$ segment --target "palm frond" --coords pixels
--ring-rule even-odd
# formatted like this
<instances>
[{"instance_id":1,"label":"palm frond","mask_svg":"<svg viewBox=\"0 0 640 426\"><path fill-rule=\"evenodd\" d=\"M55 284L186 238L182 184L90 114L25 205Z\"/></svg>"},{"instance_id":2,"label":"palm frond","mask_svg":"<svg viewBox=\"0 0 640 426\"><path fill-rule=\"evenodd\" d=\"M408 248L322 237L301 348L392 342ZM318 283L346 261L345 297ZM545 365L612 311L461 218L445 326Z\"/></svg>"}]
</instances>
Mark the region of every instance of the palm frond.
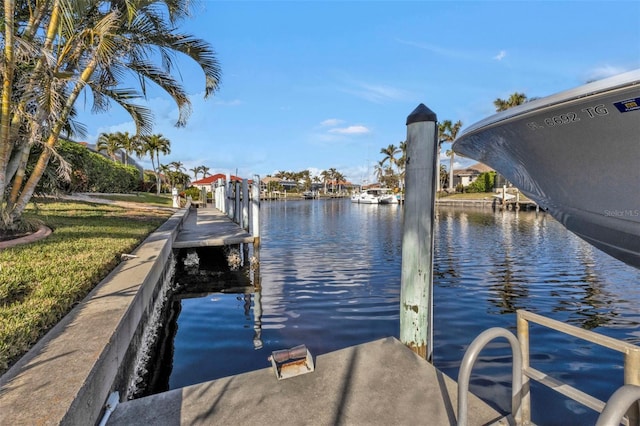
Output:
<instances>
[{"instance_id":1,"label":"palm frond","mask_svg":"<svg viewBox=\"0 0 640 426\"><path fill-rule=\"evenodd\" d=\"M139 77L142 87L145 80L149 80L155 83L173 98L179 110L179 117L176 126L180 127L185 125L188 118L191 112L191 103L184 89L171 75L160 69L150 62L138 62L128 64L128 68L135 72Z\"/></svg>"},{"instance_id":2,"label":"palm frond","mask_svg":"<svg viewBox=\"0 0 640 426\"><path fill-rule=\"evenodd\" d=\"M119 104L132 118L136 126L136 133L140 135L146 135L151 134L153 127L153 114L151 110L143 106L129 102L132 99L139 99L140 97L134 90L128 89L119 89L115 88L111 89L103 90L101 94Z\"/></svg>"}]
</instances>

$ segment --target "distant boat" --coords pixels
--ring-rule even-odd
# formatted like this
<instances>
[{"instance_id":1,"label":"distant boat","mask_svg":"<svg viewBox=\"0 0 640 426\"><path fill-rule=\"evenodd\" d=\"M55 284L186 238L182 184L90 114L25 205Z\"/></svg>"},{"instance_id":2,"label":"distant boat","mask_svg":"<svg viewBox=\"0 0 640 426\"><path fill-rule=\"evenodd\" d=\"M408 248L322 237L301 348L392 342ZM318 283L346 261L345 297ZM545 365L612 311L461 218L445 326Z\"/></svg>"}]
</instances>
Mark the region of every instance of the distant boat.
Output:
<instances>
[{"instance_id":1,"label":"distant boat","mask_svg":"<svg viewBox=\"0 0 640 426\"><path fill-rule=\"evenodd\" d=\"M364 204L379 204L380 196L381 193L380 188L372 188L356 193L351 196L351 201L355 203Z\"/></svg>"},{"instance_id":2,"label":"distant boat","mask_svg":"<svg viewBox=\"0 0 640 426\"><path fill-rule=\"evenodd\" d=\"M379 204L399 204L399 202L398 195L388 190L384 191L383 189L383 193L379 196Z\"/></svg>"},{"instance_id":3,"label":"distant boat","mask_svg":"<svg viewBox=\"0 0 640 426\"><path fill-rule=\"evenodd\" d=\"M356 203L367 204L399 204L398 199L396 195L388 188L369 188L369 189L362 191L351 196L351 201Z\"/></svg>"},{"instance_id":4,"label":"distant boat","mask_svg":"<svg viewBox=\"0 0 640 426\"><path fill-rule=\"evenodd\" d=\"M461 155L476 159L500 172L528 197L547 210L568 229L597 248L630 265L640 269L640 70L636 70L529 102L491 116L465 129L453 145L453 150Z\"/></svg>"},{"instance_id":5,"label":"distant boat","mask_svg":"<svg viewBox=\"0 0 640 426\"><path fill-rule=\"evenodd\" d=\"M303 198L306 199L312 199L316 198L316 196L314 192L312 191L304 191L302 194Z\"/></svg>"}]
</instances>

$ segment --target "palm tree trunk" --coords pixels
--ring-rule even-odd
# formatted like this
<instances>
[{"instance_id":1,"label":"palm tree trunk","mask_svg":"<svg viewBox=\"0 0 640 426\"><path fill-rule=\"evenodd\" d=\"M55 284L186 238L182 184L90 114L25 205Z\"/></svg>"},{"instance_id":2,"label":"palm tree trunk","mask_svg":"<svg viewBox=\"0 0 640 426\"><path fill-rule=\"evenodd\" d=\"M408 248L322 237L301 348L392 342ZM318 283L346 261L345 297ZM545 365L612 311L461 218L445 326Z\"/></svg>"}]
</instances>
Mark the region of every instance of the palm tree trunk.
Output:
<instances>
[{"instance_id":1,"label":"palm tree trunk","mask_svg":"<svg viewBox=\"0 0 640 426\"><path fill-rule=\"evenodd\" d=\"M16 157L16 165L14 170L5 169L5 183L13 179L11 193L9 196L9 205L13 205L17 200L25 176L27 163L31 148L33 144L30 140L24 143L20 152ZM43 47L46 50L50 49L56 34L60 15L59 2L55 1L53 7L45 41ZM25 38L33 38L32 29L37 27L37 22L39 22L44 13L46 2L39 8L35 9L32 17L25 32ZM32 74L26 87L26 92L31 92L36 85L37 76L40 72L45 63L42 55L38 60ZM18 113L14 114L11 123L11 128L17 128L21 123L21 112L25 111L27 100L29 98L23 97L17 106ZM31 131L32 135L39 132L39 120L35 120L35 123L30 123ZM35 129L31 126L36 126Z\"/></svg>"},{"instance_id":2,"label":"palm tree trunk","mask_svg":"<svg viewBox=\"0 0 640 426\"><path fill-rule=\"evenodd\" d=\"M156 174L156 182L157 190L156 194L159 196L161 192L161 188L160 169L159 152L160 151L156 150L156 155L158 167L155 174Z\"/></svg>"},{"instance_id":3,"label":"palm tree trunk","mask_svg":"<svg viewBox=\"0 0 640 426\"><path fill-rule=\"evenodd\" d=\"M438 158L436 166L437 170L437 186L436 191L439 192L441 191L441 186L440 167L441 145L441 143L438 143Z\"/></svg>"},{"instance_id":4,"label":"palm tree trunk","mask_svg":"<svg viewBox=\"0 0 640 426\"><path fill-rule=\"evenodd\" d=\"M4 0L4 24L5 28L4 59L2 91L0 115L0 199L5 192L7 184L7 177L6 170L12 149L12 145L10 137L11 129L10 125L12 93L14 69L14 53L13 49L14 39L14 22L15 0ZM2 214L3 204L0 200L0 213Z\"/></svg>"},{"instance_id":5,"label":"palm tree trunk","mask_svg":"<svg viewBox=\"0 0 640 426\"><path fill-rule=\"evenodd\" d=\"M68 119L74 104L82 90L86 85L97 66L97 58L94 56L84 69L69 96L61 112L48 137L43 150L29 178L25 184L16 203L8 206L11 210L9 214L9 218L12 222L20 217L32 195L45 170L51 155L51 151L54 147L58 140L59 135Z\"/></svg>"},{"instance_id":6,"label":"palm tree trunk","mask_svg":"<svg viewBox=\"0 0 640 426\"><path fill-rule=\"evenodd\" d=\"M451 191L454 187L453 186L453 173L454 159L454 155L455 155L453 151L451 151L450 161L449 180L449 188Z\"/></svg>"}]
</instances>

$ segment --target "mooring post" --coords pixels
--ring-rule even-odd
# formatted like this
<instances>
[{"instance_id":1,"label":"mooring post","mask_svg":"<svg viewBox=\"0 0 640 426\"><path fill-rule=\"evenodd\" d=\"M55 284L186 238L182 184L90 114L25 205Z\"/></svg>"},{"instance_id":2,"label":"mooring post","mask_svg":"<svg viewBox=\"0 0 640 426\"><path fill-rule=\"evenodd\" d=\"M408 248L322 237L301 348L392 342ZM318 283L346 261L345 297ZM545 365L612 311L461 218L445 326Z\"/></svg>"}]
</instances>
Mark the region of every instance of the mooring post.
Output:
<instances>
[{"instance_id":1,"label":"mooring post","mask_svg":"<svg viewBox=\"0 0 640 426\"><path fill-rule=\"evenodd\" d=\"M226 206L225 212L229 218L233 218L233 209L234 205L232 195L232 193L233 189L229 173L226 176L225 186L226 198Z\"/></svg>"},{"instance_id":2,"label":"mooring post","mask_svg":"<svg viewBox=\"0 0 640 426\"><path fill-rule=\"evenodd\" d=\"M252 186L251 209L251 220L249 233L254 237L254 250L258 248L260 244L260 219L259 215L260 209L260 179L259 175L254 175L254 181Z\"/></svg>"},{"instance_id":3,"label":"mooring post","mask_svg":"<svg viewBox=\"0 0 640 426\"><path fill-rule=\"evenodd\" d=\"M234 185L235 191L234 189L235 201L234 199L235 207L234 214L233 218L234 222L242 227L241 220L242 213L241 208L241 182L237 180Z\"/></svg>"},{"instance_id":4,"label":"mooring post","mask_svg":"<svg viewBox=\"0 0 640 426\"><path fill-rule=\"evenodd\" d=\"M222 212L226 213L226 195L225 191L226 191L224 184L224 180L221 178L219 178L217 183L215 197L216 207Z\"/></svg>"},{"instance_id":5,"label":"mooring post","mask_svg":"<svg viewBox=\"0 0 640 426\"><path fill-rule=\"evenodd\" d=\"M250 206L249 191L249 179L243 179L242 186L242 223L241 227L248 231L249 227L249 210Z\"/></svg>"},{"instance_id":6,"label":"mooring post","mask_svg":"<svg viewBox=\"0 0 640 426\"><path fill-rule=\"evenodd\" d=\"M433 233L435 212L435 191L438 166L437 121L436 114L421 103L407 118L407 141L405 177L406 181L403 228L400 315L400 340L420 356L430 361L432 357L432 321L433 255L434 237Z\"/></svg>"}]
</instances>

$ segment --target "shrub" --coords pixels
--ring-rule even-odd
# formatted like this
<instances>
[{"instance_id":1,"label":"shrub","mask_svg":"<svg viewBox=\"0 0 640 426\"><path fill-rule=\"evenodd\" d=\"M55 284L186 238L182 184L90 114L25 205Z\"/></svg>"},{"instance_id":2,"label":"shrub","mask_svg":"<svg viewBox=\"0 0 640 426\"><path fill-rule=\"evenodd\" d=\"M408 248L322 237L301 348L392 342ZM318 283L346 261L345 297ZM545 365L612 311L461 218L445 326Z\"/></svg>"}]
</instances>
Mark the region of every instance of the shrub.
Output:
<instances>
[{"instance_id":1,"label":"shrub","mask_svg":"<svg viewBox=\"0 0 640 426\"><path fill-rule=\"evenodd\" d=\"M56 152L71 165L71 173L70 180L66 181L58 177L56 171L60 164L59 160L52 158L43 177L40 182L38 190L47 193L60 191L65 192L100 192L123 193L130 192L140 188L142 178L139 170L133 166L127 166L113 161L97 153L91 151L86 147L80 144L60 139Z\"/></svg>"},{"instance_id":2,"label":"shrub","mask_svg":"<svg viewBox=\"0 0 640 426\"><path fill-rule=\"evenodd\" d=\"M197 201L200 199L201 190L196 187L190 187L184 191L184 196L191 196L192 200Z\"/></svg>"},{"instance_id":3,"label":"shrub","mask_svg":"<svg viewBox=\"0 0 640 426\"><path fill-rule=\"evenodd\" d=\"M493 171L480 174L476 180L466 187L466 192L475 193L492 192L494 183L496 173Z\"/></svg>"}]
</instances>

